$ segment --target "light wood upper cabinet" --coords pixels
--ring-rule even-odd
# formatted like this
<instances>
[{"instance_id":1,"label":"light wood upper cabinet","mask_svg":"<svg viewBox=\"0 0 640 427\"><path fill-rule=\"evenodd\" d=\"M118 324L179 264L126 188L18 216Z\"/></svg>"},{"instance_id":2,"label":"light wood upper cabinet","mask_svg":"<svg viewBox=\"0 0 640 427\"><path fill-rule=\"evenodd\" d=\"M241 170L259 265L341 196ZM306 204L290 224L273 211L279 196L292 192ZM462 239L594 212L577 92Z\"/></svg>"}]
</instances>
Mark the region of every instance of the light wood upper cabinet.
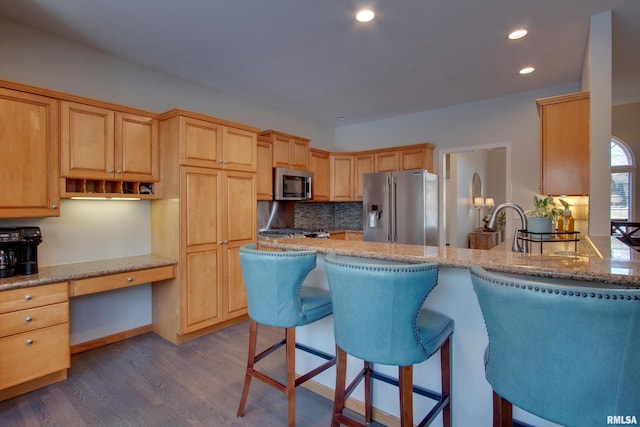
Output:
<instances>
[{"instance_id":1,"label":"light wood upper cabinet","mask_svg":"<svg viewBox=\"0 0 640 427\"><path fill-rule=\"evenodd\" d=\"M433 147L429 144L421 144L416 146L404 148L398 151L399 159L399 170L424 169L430 172L433 172Z\"/></svg>"},{"instance_id":2,"label":"light wood upper cabinet","mask_svg":"<svg viewBox=\"0 0 640 427\"><path fill-rule=\"evenodd\" d=\"M269 139L259 135L257 138L257 200L273 200L273 178L272 155L272 144Z\"/></svg>"},{"instance_id":3,"label":"light wood upper cabinet","mask_svg":"<svg viewBox=\"0 0 640 427\"><path fill-rule=\"evenodd\" d=\"M363 187L362 183L363 179L363 174L368 173L374 172L374 157L373 153L361 153L357 154L354 154L354 186L355 184L354 194L355 200L362 200L363 196Z\"/></svg>"},{"instance_id":4,"label":"light wood upper cabinet","mask_svg":"<svg viewBox=\"0 0 640 427\"><path fill-rule=\"evenodd\" d=\"M154 182L159 180L158 122L155 118L113 110L97 106L61 100L61 164L63 177L108 180L139 181Z\"/></svg>"},{"instance_id":5,"label":"light wood upper cabinet","mask_svg":"<svg viewBox=\"0 0 640 427\"><path fill-rule=\"evenodd\" d=\"M541 99L536 101L540 118L540 193L547 195L589 195L589 188L590 140L589 133L590 99L588 91L579 93Z\"/></svg>"},{"instance_id":6,"label":"light wood upper cabinet","mask_svg":"<svg viewBox=\"0 0 640 427\"><path fill-rule=\"evenodd\" d=\"M213 168L218 168L218 161L222 161L221 157L222 153L222 132L223 126L217 123L207 121L185 116L171 118L178 123L170 123L174 126L179 126L180 140L179 156L181 165L195 166Z\"/></svg>"},{"instance_id":7,"label":"light wood upper cabinet","mask_svg":"<svg viewBox=\"0 0 640 427\"><path fill-rule=\"evenodd\" d=\"M386 150L381 150L374 153L375 163L375 172L381 172L394 171L399 169L398 166L398 154L396 150L392 149Z\"/></svg>"},{"instance_id":8,"label":"light wood upper cabinet","mask_svg":"<svg viewBox=\"0 0 640 427\"><path fill-rule=\"evenodd\" d=\"M353 201L355 196L354 173L354 158L353 154L342 154L332 153L330 157L331 165L331 184L330 197L331 201Z\"/></svg>"},{"instance_id":9,"label":"light wood upper cabinet","mask_svg":"<svg viewBox=\"0 0 640 427\"><path fill-rule=\"evenodd\" d=\"M308 166L309 139L272 130L267 130L259 133L259 135L266 137L272 142L273 148L272 158L273 160L273 167L280 167L285 168L307 170Z\"/></svg>"},{"instance_id":10,"label":"light wood upper cabinet","mask_svg":"<svg viewBox=\"0 0 640 427\"><path fill-rule=\"evenodd\" d=\"M0 182L4 182L0 194L0 218L36 217L59 216L59 161L58 100L15 90L0 88L0 127L2 134L0 142Z\"/></svg>"},{"instance_id":11,"label":"light wood upper cabinet","mask_svg":"<svg viewBox=\"0 0 640 427\"><path fill-rule=\"evenodd\" d=\"M421 144L383 149L375 151L375 172L381 172L399 170L422 169L433 172L433 145L424 143L426 144Z\"/></svg>"},{"instance_id":12,"label":"light wood upper cabinet","mask_svg":"<svg viewBox=\"0 0 640 427\"><path fill-rule=\"evenodd\" d=\"M312 181L312 195L314 201L330 201L330 195L331 170L330 163L330 153L326 151L311 148L309 152L309 170L314 173Z\"/></svg>"},{"instance_id":13,"label":"light wood upper cabinet","mask_svg":"<svg viewBox=\"0 0 640 427\"><path fill-rule=\"evenodd\" d=\"M251 172L256 172L257 164L257 137L255 132L226 126L223 129L222 162L222 167L226 169Z\"/></svg>"},{"instance_id":14,"label":"light wood upper cabinet","mask_svg":"<svg viewBox=\"0 0 640 427\"><path fill-rule=\"evenodd\" d=\"M185 165L224 169L242 170L255 172L257 165L257 149L255 132L230 127L214 122L183 115L178 118L181 136L180 163Z\"/></svg>"}]
</instances>

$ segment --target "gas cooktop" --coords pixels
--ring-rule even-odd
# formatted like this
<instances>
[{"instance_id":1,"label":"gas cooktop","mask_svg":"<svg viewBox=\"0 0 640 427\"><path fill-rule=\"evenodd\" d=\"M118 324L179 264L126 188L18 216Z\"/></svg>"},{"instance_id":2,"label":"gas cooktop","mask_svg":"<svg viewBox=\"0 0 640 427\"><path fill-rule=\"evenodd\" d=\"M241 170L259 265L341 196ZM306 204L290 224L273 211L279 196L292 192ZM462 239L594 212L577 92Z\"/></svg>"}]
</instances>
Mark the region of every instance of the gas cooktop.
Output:
<instances>
[{"instance_id":1,"label":"gas cooktop","mask_svg":"<svg viewBox=\"0 0 640 427\"><path fill-rule=\"evenodd\" d=\"M320 238L328 238L329 234L326 230L318 228L316 229L290 228L280 228L276 229L261 230L258 235L265 237L297 237Z\"/></svg>"}]
</instances>

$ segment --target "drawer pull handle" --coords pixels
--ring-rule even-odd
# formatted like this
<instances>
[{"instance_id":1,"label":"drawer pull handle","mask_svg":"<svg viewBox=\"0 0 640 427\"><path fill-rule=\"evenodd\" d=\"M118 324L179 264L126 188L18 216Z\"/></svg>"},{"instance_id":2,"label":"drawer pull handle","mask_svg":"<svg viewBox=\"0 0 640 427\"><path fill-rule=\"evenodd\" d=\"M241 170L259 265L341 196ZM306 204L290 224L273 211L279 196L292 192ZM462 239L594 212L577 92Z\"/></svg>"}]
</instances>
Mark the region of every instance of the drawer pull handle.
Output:
<instances>
[{"instance_id":1,"label":"drawer pull handle","mask_svg":"<svg viewBox=\"0 0 640 427\"><path fill-rule=\"evenodd\" d=\"M129 283L133 281L133 278L129 277L128 279L127 277L127 282L129 282Z\"/></svg>"},{"instance_id":2,"label":"drawer pull handle","mask_svg":"<svg viewBox=\"0 0 640 427\"><path fill-rule=\"evenodd\" d=\"M27 316L25 319L26 322L29 323L33 320L31 316Z\"/></svg>"},{"instance_id":3,"label":"drawer pull handle","mask_svg":"<svg viewBox=\"0 0 640 427\"><path fill-rule=\"evenodd\" d=\"M30 301L32 298L32 296L30 295L26 295L25 298L26 301Z\"/></svg>"},{"instance_id":4,"label":"drawer pull handle","mask_svg":"<svg viewBox=\"0 0 640 427\"><path fill-rule=\"evenodd\" d=\"M31 339L27 339L26 342L27 345L29 346L33 344L33 340Z\"/></svg>"}]
</instances>

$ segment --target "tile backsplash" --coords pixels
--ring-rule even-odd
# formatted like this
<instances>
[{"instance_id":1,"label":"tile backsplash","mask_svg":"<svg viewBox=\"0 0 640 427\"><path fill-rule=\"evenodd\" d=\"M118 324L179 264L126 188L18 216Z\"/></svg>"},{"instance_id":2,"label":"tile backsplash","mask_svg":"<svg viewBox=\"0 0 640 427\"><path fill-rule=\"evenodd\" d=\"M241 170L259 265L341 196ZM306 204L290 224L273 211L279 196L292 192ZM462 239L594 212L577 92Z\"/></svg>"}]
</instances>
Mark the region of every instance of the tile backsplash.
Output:
<instances>
[{"instance_id":1,"label":"tile backsplash","mask_svg":"<svg viewBox=\"0 0 640 427\"><path fill-rule=\"evenodd\" d=\"M319 202L301 202L295 204L295 227L300 228L317 228L357 230L362 230L363 226L362 209L362 202L337 202L333 203L329 202L325 203Z\"/></svg>"}]
</instances>

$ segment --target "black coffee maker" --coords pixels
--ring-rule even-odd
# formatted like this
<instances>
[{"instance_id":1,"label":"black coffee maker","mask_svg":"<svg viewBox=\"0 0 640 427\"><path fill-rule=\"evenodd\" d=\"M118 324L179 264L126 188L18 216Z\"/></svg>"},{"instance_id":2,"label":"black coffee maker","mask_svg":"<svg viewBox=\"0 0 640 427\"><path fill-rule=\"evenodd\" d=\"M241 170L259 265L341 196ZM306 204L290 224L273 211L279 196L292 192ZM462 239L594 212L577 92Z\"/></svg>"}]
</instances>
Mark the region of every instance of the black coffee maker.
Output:
<instances>
[{"instance_id":1,"label":"black coffee maker","mask_svg":"<svg viewBox=\"0 0 640 427\"><path fill-rule=\"evenodd\" d=\"M20 251L21 245L21 240L19 231L15 228L0 228L0 278L4 278L14 276L17 272L17 255Z\"/></svg>"},{"instance_id":2,"label":"black coffee maker","mask_svg":"<svg viewBox=\"0 0 640 427\"><path fill-rule=\"evenodd\" d=\"M27 226L25 227L17 227L20 237L20 246L16 257L17 259L17 273L27 275L38 273L37 247L42 241L41 231L39 227L31 226Z\"/></svg>"}]
</instances>

